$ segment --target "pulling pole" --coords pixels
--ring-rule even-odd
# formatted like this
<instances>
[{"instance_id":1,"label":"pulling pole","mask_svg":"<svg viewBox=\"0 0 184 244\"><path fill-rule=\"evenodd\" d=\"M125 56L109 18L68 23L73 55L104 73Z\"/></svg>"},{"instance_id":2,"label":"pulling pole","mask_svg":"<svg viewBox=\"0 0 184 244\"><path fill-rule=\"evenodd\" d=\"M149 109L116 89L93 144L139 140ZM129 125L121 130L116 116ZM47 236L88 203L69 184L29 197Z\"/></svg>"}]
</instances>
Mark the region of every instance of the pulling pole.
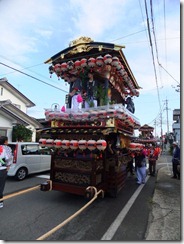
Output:
<instances>
[{"instance_id":1,"label":"pulling pole","mask_svg":"<svg viewBox=\"0 0 184 244\"><path fill-rule=\"evenodd\" d=\"M45 239L54 233L61 228L66 224L76 217L78 215L84 210L91 204L92 204L92 202L96 200L99 194L102 193L102 197L104 195L104 191L103 190L99 190L97 193L97 189L93 186L90 186L85 189L87 190L94 190L95 194L94 192L94 197L85 205L75 213L72 215L67 219L58 225L48 232L38 238L37 240L43 240Z\"/></svg>"}]
</instances>

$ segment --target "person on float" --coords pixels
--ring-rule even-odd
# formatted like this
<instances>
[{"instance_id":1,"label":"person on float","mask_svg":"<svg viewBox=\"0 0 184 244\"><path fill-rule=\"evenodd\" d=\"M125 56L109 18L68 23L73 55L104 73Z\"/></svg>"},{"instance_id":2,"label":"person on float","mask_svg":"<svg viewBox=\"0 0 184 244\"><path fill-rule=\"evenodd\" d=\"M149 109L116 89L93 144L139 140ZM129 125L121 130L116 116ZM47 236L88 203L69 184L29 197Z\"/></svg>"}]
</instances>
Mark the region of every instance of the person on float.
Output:
<instances>
[{"instance_id":1,"label":"person on float","mask_svg":"<svg viewBox=\"0 0 184 244\"><path fill-rule=\"evenodd\" d=\"M126 104L126 109L128 109L131 113L135 113L135 107L133 101L131 97L128 97L125 102Z\"/></svg>"},{"instance_id":2,"label":"person on float","mask_svg":"<svg viewBox=\"0 0 184 244\"><path fill-rule=\"evenodd\" d=\"M84 92L85 100L85 108L94 107L96 108L97 106L97 83L94 79L94 76L92 72L89 72L88 75L88 79L86 87L86 92Z\"/></svg>"},{"instance_id":3,"label":"person on float","mask_svg":"<svg viewBox=\"0 0 184 244\"><path fill-rule=\"evenodd\" d=\"M75 74L71 74L73 75L70 75L71 89L70 94L69 92L69 96L73 99L71 99L71 109L74 109L72 110L77 111L81 109L82 107L82 99L81 94L82 86L82 82L80 78L77 78Z\"/></svg>"}]
</instances>

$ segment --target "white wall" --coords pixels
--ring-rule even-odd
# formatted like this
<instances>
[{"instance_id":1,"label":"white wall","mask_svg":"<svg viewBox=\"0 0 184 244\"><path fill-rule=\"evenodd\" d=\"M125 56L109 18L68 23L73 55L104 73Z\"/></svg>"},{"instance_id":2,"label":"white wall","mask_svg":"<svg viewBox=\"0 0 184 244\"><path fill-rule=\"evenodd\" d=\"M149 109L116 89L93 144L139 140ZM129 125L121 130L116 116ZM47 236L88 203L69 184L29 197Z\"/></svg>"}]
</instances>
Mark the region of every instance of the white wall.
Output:
<instances>
[{"instance_id":1,"label":"white wall","mask_svg":"<svg viewBox=\"0 0 184 244\"><path fill-rule=\"evenodd\" d=\"M9 141L12 141L12 121L9 119L1 115L0 116L0 129L8 131L7 132L7 136Z\"/></svg>"},{"instance_id":2,"label":"white wall","mask_svg":"<svg viewBox=\"0 0 184 244\"><path fill-rule=\"evenodd\" d=\"M27 108L25 104L19 99L3 87L0 85L0 91L2 87L3 89L3 93L4 94L0 95L0 99L1 101L5 100L9 100L14 104L16 104L20 106L20 108L19 109L25 113L27 113Z\"/></svg>"}]
</instances>

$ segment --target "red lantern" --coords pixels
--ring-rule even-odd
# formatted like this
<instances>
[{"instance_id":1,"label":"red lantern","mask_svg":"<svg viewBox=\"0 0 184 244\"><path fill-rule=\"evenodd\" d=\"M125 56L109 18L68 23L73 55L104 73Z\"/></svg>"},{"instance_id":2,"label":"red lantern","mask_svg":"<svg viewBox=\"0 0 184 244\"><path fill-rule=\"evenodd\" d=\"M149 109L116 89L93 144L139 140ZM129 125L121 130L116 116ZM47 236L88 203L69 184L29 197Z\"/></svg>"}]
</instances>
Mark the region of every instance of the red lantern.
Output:
<instances>
[{"instance_id":1,"label":"red lantern","mask_svg":"<svg viewBox=\"0 0 184 244\"><path fill-rule=\"evenodd\" d=\"M61 64L61 71L65 72L66 70L67 72L67 62L66 64L65 62Z\"/></svg>"},{"instance_id":2,"label":"red lantern","mask_svg":"<svg viewBox=\"0 0 184 244\"><path fill-rule=\"evenodd\" d=\"M85 140L80 140L79 139L78 144L79 149L84 150L87 148L87 141Z\"/></svg>"},{"instance_id":3,"label":"red lantern","mask_svg":"<svg viewBox=\"0 0 184 244\"><path fill-rule=\"evenodd\" d=\"M78 121L76 120L80 120L80 113L73 113L72 115L72 119Z\"/></svg>"},{"instance_id":4,"label":"red lantern","mask_svg":"<svg viewBox=\"0 0 184 244\"><path fill-rule=\"evenodd\" d=\"M96 63L96 59L94 58L89 58L88 61L88 65L90 68L94 68L96 66L95 61Z\"/></svg>"},{"instance_id":5,"label":"red lantern","mask_svg":"<svg viewBox=\"0 0 184 244\"><path fill-rule=\"evenodd\" d=\"M58 139L54 140L54 145L57 147L61 147L62 145L62 141Z\"/></svg>"},{"instance_id":6,"label":"red lantern","mask_svg":"<svg viewBox=\"0 0 184 244\"><path fill-rule=\"evenodd\" d=\"M87 148L91 151L95 150L96 148L96 141L94 140L88 140L87 143Z\"/></svg>"},{"instance_id":7,"label":"red lantern","mask_svg":"<svg viewBox=\"0 0 184 244\"><path fill-rule=\"evenodd\" d=\"M78 60L76 61L75 61L74 65L76 70L80 70L81 66L81 62Z\"/></svg>"},{"instance_id":8,"label":"red lantern","mask_svg":"<svg viewBox=\"0 0 184 244\"><path fill-rule=\"evenodd\" d=\"M129 149L132 150L136 150L136 143L130 143L129 145Z\"/></svg>"},{"instance_id":9,"label":"red lantern","mask_svg":"<svg viewBox=\"0 0 184 244\"><path fill-rule=\"evenodd\" d=\"M50 110L46 109L45 110L45 114L46 120L47 120L49 116Z\"/></svg>"},{"instance_id":10,"label":"red lantern","mask_svg":"<svg viewBox=\"0 0 184 244\"><path fill-rule=\"evenodd\" d=\"M121 68L119 72L122 77L125 75L126 75L127 72L125 70L123 66L122 69Z\"/></svg>"},{"instance_id":11,"label":"red lantern","mask_svg":"<svg viewBox=\"0 0 184 244\"><path fill-rule=\"evenodd\" d=\"M119 63L119 58L117 57L113 57L112 60L111 64L113 67L117 67L117 66Z\"/></svg>"},{"instance_id":12,"label":"red lantern","mask_svg":"<svg viewBox=\"0 0 184 244\"><path fill-rule=\"evenodd\" d=\"M66 113L61 114L64 116L62 116L63 120L68 120L69 119L69 115L70 114Z\"/></svg>"},{"instance_id":13,"label":"red lantern","mask_svg":"<svg viewBox=\"0 0 184 244\"><path fill-rule=\"evenodd\" d=\"M112 56L110 54L106 54L104 57L104 63L107 64L111 64L112 60Z\"/></svg>"},{"instance_id":14,"label":"red lantern","mask_svg":"<svg viewBox=\"0 0 184 244\"><path fill-rule=\"evenodd\" d=\"M54 70L56 73L61 71L61 65L59 64L55 64L54 69Z\"/></svg>"},{"instance_id":15,"label":"red lantern","mask_svg":"<svg viewBox=\"0 0 184 244\"><path fill-rule=\"evenodd\" d=\"M104 60L102 56L100 56L96 58L96 64L98 67L102 67L104 64Z\"/></svg>"},{"instance_id":16,"label":"red lantern","mask_svg":"<svg viewBox=\"0 0 184 244\"><path fill-rule=\"evenodd\" d=\"M98 117L103 119L104 118L108 117L107 116L107 114L106 110L100 110L98 113Z\"/></svg>"},{"instance_id":17,"label":"red lantern","mask_svg":"<svg viewBox=\"0 0 184 244\"><path fill-rule=\"evenodd\" d=\"M71 140L70 143L70 147L72 150L76 150L78 147L78 141L76 140Z\"/></svg>"},{"instance_id":18,"label":"red lantern","mask_svg":"<svg viewBox=\"0 0 184 244\"><path fill-rule=\"evenodd\" d=\"M82 120L87 120L89 116L89 113L88 112L84 112L83 114L82 112Z\"/></svg>"},{"instance_id":19,"label":"red lantern","mask_svg":"<svg viewBox=\"0 0 184 244\"><path fill-rule=\"evenodd\" d=\"M87 59L83 58L80 62L81 67L83 68L87 66Z\"/></svg>"},{"instance_id":20,"label":"red lantern","mask_svg":"<svg viewBox=\"0 0 184 244\"><path fill-rule=\"evenodd\" d=\"M68 149L70 146L70 141L68 140L63 140L62 143L62 148L64 149Z\"/></svg>"},{"instance_id":21,"label":"red lantern","mask_svg":"<svg viewBox=\"0 0 184 244\"><path fill-rule=\"evenodd\" d=\"M116 66L116 70L119 71L122 69L122 66L120 62L118 62L118 64Z\"/></svg>"},{"instance_id":22,"label":"red lantern","mask_svg":"<svg viewBox=\"0 0 184 244\"><path fill-rule=\"evenodd\" d=\"M108 110L107 111L107 117L112 118L116 116L116 111L114 109L110 109Z\"/></svg>"},{"instance_id":23,"label":"red lantern","mask_svg":"<svg viewBox=\"0 0 184 244\"><path fill-rule=\"evenodd\" d=\"M96 142L96 146L98 150L103 151L105 150L107 146L107 142L104 140L101 139Z\"/></svg>"},{"instance_id":24,"label":"red lantern","mask_svg":"<svg viewBox=\"0 0 184 244\"><path fill-rule=\"evenodd\" d=\"M61 65L60 64L56 64L54 67L54 70L57 76L60 76L61 74Z\"/></svg>"},{"instance_id":25,"label":"red lantern","mask_svg":"<svg viewBox=\"0 0 184 244\"><path fill-rule=\"evenodd\" d=\"M54 142L54 140L52 139L47 139L46 141L46 145L49 146L53 146Z\"/></svg>"},{"instance_id":26,"label":"red lantern","mask_svg":"<svg viewBox=\"0 0 184 244\"><path fill-rule=\"evenodd\" d=\"M97 120L98 118L98 112L94 111L91 111L89 116L90 118L90 120Z\"/></svg>"},{"instance_id":27,"label":"red lantern","mask_svg":"<svg viewBox=\"0 0 184 244\"><path fill-rule=\"evenodd\" d=\"M46 144L46 139L42 138L40 138L39 141L40 144Z\"/></svg>"}]
</instances>

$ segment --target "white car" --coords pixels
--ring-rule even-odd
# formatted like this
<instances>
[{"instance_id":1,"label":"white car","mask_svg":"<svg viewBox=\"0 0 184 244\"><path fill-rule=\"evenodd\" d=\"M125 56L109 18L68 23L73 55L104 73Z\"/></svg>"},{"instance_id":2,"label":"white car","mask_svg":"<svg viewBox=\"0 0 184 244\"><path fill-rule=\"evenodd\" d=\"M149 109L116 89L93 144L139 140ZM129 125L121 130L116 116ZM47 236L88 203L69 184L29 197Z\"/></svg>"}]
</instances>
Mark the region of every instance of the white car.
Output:
<instances>
[{"instance_id":1,"label":"white car","mask_svg":"<svg viewBox=\"0 0 184 244\"><path fill-rule=\"evenodd\" d=\"M13 155L13 162L8 172L8 176L13 176L18 180L23 180L27 177L26 176L30 174L42 172L51 170L50 169L51 163L51 149L47 147L42 147L39 143L29 142L12 142L7 145L11 147Z\"/></svg>"}]
</instances>

